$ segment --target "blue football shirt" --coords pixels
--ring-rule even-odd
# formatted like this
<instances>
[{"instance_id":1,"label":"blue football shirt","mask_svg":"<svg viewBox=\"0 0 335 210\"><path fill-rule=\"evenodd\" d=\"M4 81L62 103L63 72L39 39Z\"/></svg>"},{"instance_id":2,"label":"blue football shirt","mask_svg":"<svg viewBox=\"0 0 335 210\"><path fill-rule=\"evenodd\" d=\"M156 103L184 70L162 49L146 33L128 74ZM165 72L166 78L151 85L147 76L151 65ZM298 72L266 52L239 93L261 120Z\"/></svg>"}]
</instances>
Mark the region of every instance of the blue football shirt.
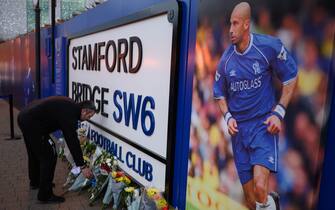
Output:
<instances>
[{"instance_id":1,"label":"blue football shirt","mask_svg":"<svg viewBox=\"0 0 335 210\"><path fill-rule=\"evenodd\" d=\"M267 35L256 34L252 33L250 37L250 42L248 48L242 53L237 52L235 45L229 46L225 51L220 60L216 74L213 90L215 99L225 98L228 104L228 108L232 115L238 122L252 119L263 115L270 112L276 103L275 98L275 91L272 78L275 74L285 86L297 76L297 68L296 64L291 56L278 38Z\"/></svg>"}]
</instances>

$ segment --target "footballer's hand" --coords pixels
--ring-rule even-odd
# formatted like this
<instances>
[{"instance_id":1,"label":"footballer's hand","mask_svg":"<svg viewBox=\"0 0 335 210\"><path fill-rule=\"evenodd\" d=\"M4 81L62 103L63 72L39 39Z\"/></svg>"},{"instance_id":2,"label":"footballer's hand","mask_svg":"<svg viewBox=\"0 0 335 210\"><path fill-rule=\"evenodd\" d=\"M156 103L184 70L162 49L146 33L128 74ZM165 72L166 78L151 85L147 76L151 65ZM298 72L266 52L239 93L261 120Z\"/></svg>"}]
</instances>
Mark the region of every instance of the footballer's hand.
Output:
<instances>
[{"instance_id":1,"label":"footballer's hand","mask_svg":"<svg viewBox=\"0 0 335 210\"><path fill-rule=\"evenodd\" d=\"M231 136L234 136L238 131L237 127L237 123L235 119L234 118L230 118L228 121L228 131Z\"/></svg>"},{"instance_id":2,"label":"footballer's hand","mask_svg":"<svg viewBox=\"0 0 335 210\"><path fill-rule=\"evenodd\" d=\"M272 134L275 135L273 134L278 134L280 132L281 128L281 120L276 115L272 115L268 117L264 123L266 126L267 124L267 131Z\"/></svg>"}]
</instances>

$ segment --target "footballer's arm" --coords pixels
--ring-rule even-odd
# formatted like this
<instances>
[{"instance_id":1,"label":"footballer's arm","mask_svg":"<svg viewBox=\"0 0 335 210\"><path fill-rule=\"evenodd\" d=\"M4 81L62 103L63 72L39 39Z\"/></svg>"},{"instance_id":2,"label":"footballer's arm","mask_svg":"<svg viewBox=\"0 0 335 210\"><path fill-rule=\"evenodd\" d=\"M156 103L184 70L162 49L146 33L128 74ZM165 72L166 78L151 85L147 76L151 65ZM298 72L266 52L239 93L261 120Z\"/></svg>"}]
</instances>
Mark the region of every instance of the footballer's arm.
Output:
<instances>
[{"instance_id":1,"label":"footballer's arm","mask_svg":"<svg viewBox=\"0 0 335 210\"><path fill-rule=\"evenodd\" d=\"M234 135L238 132L237 123L236 121L231 114L228 109L228 106L226 100L223 98L216 100L220 109L224 116L224 118L226 122L228 127L228 131L230 135Z\"/></svg>"},{"instance_id":2,"label":"footballer's arm","mask_svg":"<svg viewBox=\"0 0 335 210\"><path fill-rule=\"evenodd\" d=\"M296 82L297 80L296 78L294 79L289 83L285 85L284 84L282 88L282 92L279 102L279 104L283 105L286 109L291 99L296 86Z\"/></svg>"},{"instance_id":3,"label":"footballer's arm","mask_svg":"<svg viewBox=\"0 0 335 210\"><path fill-rule=\"evenodd\" d=\"M291 99L296 86L296 78L292 79L288 84L283 84L282 88L282 92L278 105L274 108L273 113L264 123L268 126L267 129L271 134L276 134L280 132L281 128L281 122L283 119L285 115L286 109Z\"/></svg>"}]
</instances>

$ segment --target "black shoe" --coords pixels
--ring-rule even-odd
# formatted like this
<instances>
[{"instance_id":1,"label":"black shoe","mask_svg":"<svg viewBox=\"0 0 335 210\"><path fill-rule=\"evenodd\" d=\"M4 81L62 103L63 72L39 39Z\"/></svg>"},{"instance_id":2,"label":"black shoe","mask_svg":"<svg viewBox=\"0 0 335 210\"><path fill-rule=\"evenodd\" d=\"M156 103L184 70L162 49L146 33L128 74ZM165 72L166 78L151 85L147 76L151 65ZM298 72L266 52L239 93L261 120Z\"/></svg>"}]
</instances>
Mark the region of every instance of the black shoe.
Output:
<instances>
[{"instance_id":1,"label":"black shoe","mask_svg":"<svg viewBox=\"0 0 335 210\"><path fill-rule=\"evenodd\" d=\"M280 198L279 194L275 192L270 192L269 194L273 199L275 203L276 207L276 210L280 210L279 198Z\"/></svg>"},{"instance_id":2,"label":"black shoe","mask_svg":"<svg viewBox=\"0 0 335 210\"><path fill-rule=\"evenodd\" d=\"M38 199L41 203L42 204L46 204L59 203L63 203L65 200L65 198L60 196L52 195L51 196L51 197L47 199Z\"/></svg>"}]
</instances>

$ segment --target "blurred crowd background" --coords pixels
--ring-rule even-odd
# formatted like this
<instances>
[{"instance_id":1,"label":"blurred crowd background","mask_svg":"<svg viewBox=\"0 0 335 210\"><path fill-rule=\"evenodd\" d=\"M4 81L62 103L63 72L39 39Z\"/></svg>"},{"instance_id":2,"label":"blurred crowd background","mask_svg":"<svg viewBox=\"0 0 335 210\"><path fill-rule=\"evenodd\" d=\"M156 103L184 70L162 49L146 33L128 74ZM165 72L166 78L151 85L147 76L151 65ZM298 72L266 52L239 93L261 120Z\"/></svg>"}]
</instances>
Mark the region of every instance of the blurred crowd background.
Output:
<instances>
[{"instance_id":1,"label":"blurred crowd background","mask_svg":"<svg viewBox=\"0 0 335 210\"><path fill-rule=\"evenodd\" d=\"M318 198L318 186L322 169L324 150L324 143L321 137L325 122L325 106L327 95L327 76L332 55L335 25L334 10L334 4L325 2L305 1L297 1L291 4L284 0L281 8L273 1L258 1L250 2L252 9L252 32L268 34L279 37L293 56L298 66L298 81L296 90L287 111L279 141L279 173L271 175L270 184L270 189L280 193L282 210L298 210L314 209ZM189 162L189 176L203 180L209 186L217 191L225 194L239 203L244 203L244 197L234 163L230 137L223 117L213 98L212 90L215 72L221 55L230 43L229 34L229 20L231 10L239 1L230 1L227 7L222 0L211 0L212 5L218 5L212 9L208 2L200 1L200 15L197 34L196 47L196 65L193 89ZM281 86L276 84L279 92Z\"/></svg>"}]
</instances>

